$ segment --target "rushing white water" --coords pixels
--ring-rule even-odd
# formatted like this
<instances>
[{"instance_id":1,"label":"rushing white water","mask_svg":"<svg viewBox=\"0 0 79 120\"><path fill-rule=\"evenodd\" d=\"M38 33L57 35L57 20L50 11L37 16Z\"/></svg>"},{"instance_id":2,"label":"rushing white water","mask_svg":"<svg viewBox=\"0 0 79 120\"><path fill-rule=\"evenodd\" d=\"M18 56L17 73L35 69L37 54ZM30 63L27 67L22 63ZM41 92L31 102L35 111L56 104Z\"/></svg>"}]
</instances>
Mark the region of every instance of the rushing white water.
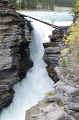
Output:
<instances>
[{"instance_id":1,"label":"rushing white water","mask_svg":"<svg viewBox=\"0 0 79 120\"><path fill-rule=\"evenodd\" d=\"M48 34L49 36L52 32L53 28L50 27L44 24L39 22L33 21L32 24L34 28L34 30L31 34L32 42L30 46L31 56L31 57L34 62L34 67L28 71L27 76L20 82L13 87L15 91L16 92L14 96L13 101L10 106L4 109L3 110L0 116L0 120L25 120L25 111L31 107L32 106L36 104L39 100L43 99L45 93L53 89L53 82L48 76L48 74L45 68L46 66L46 65L42 59L44 49L43 48L42 43L45 42L49 41ZM44 12L28 12L26 13L31 15L29 16L33 16L41 19L51 23L59 22L59 25L64 20L67 25L67 21L71 23L70 24L72 23L72 18L70 14L66 13L61 14L63 13ZM58 15L63 17L64 16L65 16L64 19L58 21ZM66 22L65 19L65 17L66 18ZM26 14L25 12L24 14Z\"/></svg>"}]
</instances>

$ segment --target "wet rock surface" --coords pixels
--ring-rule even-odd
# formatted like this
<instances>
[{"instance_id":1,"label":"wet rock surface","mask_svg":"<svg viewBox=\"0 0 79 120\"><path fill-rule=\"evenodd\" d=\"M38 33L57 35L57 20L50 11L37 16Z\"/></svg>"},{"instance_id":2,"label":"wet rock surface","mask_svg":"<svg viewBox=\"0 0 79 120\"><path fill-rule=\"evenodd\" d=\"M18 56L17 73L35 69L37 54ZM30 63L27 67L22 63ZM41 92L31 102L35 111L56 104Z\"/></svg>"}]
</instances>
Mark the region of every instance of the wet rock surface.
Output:
<instances>
[{"instance_id":1,"label":"wet rock surface","mask_svg":"<svg viewBox=\"0 0 79 120\"><path fill-rule=\"evenodd\" d=\"M27 70L33 66L33 63L30 57L29 44L31 41L30 33L32 29L31 24L29 28L28 27L28 22L30 21L25 20L24 17L16 12L14 7L12 5L11 6L7 0L0 0L0 110L5 106L9 105L11 103L14 93L14 89L13 91L12 86L23 78L25 77Z\"/></svg>"}]
</instances>

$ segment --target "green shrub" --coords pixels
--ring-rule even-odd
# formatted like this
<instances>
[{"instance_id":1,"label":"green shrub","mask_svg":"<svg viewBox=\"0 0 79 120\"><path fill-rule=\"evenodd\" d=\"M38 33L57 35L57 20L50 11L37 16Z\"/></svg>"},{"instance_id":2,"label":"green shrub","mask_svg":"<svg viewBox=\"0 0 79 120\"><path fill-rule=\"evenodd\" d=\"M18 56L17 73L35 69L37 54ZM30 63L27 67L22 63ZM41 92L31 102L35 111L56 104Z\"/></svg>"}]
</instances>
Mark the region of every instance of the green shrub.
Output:
<instances>
[{"instance_id":1,"label":"green shrub","mask_svg":"<svg viewBox=\"0 0 79 120\"><path fill-rule=\"evenodd\" d=\"M58 101L57 103L59 106L60 107L64 106L64 103L62 101Z\"/></svg>"},{"instance_id":2,"label":"green shrub","mask_svg":"<svg viewBox=\"0 0 79 120\"><path fill-rule=\"evenodd\" d=\"M49 94L48 92L48 96L54 96L54 95L51 91Z\"/></svg>"},{"instance_id":3,"label":"green shrub","mask_svg":"<svg viewBox=\"0 0 79 120\"><path fill-rule=\"evenodd\" d=\"M63 67L66 67L67 64L65 59L63 57L60 61L60 65Z\"/></svg>"}]
</instances>

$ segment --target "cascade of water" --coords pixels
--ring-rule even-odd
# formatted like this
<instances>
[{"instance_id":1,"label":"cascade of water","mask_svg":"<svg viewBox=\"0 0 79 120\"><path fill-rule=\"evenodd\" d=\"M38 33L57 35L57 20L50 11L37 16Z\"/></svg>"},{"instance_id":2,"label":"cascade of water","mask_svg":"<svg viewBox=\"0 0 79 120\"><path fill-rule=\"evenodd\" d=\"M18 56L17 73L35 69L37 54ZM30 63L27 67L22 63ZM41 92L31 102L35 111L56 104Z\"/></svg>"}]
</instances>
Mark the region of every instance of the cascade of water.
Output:
<instances>
[{"instance_id":1,"label":"cascade of water","mask_svg":"<svg viewBox=\"0 0 79 120\"><path fill-rule=\"evenodd\" d=\"M38 23L34 23L33 21L33 23L34 30L31 35L32 39L32 42L30 46L31 54L31 58L33 59L34 63L34 67L28 71L26 78L24 79L19 83L14 86L14 88L16 92L14 96L12 104L7 108L4 109L1 114L0 119L1 120L15 120L19 119L20 120L24 120L25 115L25 111L31 107L32 106L36 104L39 100L43 99L44 95L44 93L46 93L48 91L52 90L53 81L49 78L47 73L46 68L45 70L46 65L42 59L44 49L43 48L42 42L50 40L48 38L48 36L49 32L46 36L46 34L44 30L45 28L48 29L48 27L50 32L50 27L47 26L37 22Z\"/></svg>"},{"instance_id":2,"label":"cascade of water","mask_svg":"<svg viewBox=\"0 0 79 120\"><path fill-rule=\"evenodd\" d=\"M34 67L28 71L27 75L21 82L17 83L14 87L15 92L16 92L14 96L12 104L8 107L4 109L3 110L1 114L0 115L0 120L24 120L25 118L25 111L31 107L32 106L36 104L39 100L43 99L44 95L44 93L45 93L53 89L52 86L53 86L53 82L48 76L46 69L45 70L46 65L42 59L44 49L43 48L42 44L43 42L47 42L49 41L48 36L49 35L51 34L52 30L52 28L48 26L43 24L44 23L34 22L32 24L34 28L34 30L31 35L32 41L30 46L31 54L31 58L33 59L34 63ZM48 21L50 21L49 18Z\"/></svg>"}]
</instances>

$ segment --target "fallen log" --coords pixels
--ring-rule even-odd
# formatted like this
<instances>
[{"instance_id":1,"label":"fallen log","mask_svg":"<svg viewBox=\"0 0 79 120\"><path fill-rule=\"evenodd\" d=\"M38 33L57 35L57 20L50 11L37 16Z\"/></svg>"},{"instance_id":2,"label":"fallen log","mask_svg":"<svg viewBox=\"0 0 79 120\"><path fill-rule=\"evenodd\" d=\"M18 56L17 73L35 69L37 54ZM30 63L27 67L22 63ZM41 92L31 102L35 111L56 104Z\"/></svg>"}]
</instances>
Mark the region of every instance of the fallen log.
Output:
<instances>
[{"instance_id":1,"label":"fallen log","mask_svg":"<svg viewBox=\"0 0 79 120\"><path fill-rule=\"evenodd\" d=\"M60 28L59 27L55 25L45 22L41 20L35 18L28 15L26 15L19 13L19 15L23 15L22 16L30 18L43 23L48 25L56 29Z\"/></svg>"}]
</instances>

